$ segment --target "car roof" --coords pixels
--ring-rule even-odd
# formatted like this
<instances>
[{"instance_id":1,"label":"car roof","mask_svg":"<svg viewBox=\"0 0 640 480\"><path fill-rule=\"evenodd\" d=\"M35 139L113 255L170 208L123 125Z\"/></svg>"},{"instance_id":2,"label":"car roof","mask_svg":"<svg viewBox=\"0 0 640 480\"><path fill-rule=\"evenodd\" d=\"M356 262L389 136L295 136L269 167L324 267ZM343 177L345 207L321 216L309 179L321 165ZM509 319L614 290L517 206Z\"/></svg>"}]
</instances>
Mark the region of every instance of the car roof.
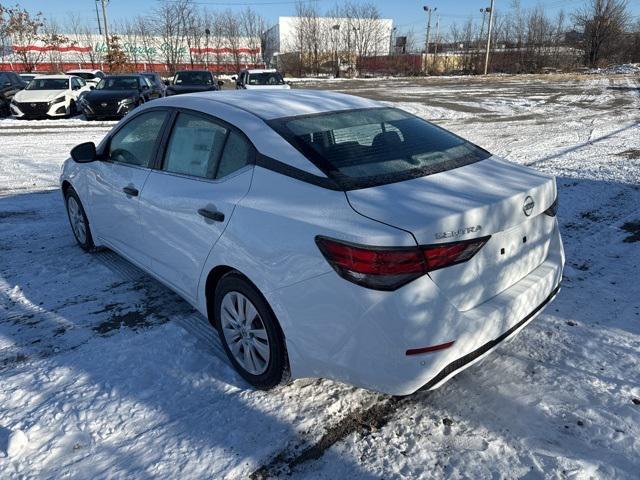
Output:
<instances>
[{"instance_id":1,"label":"car roof","mask_svg":"<svg viewBox=\"0 0 640 480\"><path fill-rule=\"evenodd\" d=\"M243 71L245 71L251 74L252 73L275 73L278 71L275 69L246 69Z\"/></svg>"},{"instance_id":2,"label":"car roof","mask_svg":"<svg viewBox=\"0 0 640 480\"><path fill-rule=\"evenodd\" d=\"M67 70L68 73L90 73L94 74L100 72L101 72L101 70L83 69L70 69L72 70Z\"/></svg>"},{"instance_id":3,"label":"car roof","mask_svg":"<svg viewBox=\"0 0 640 480\"><path fill-rule=\"evenodd\" d=\"M229 90L223 91L194 93L188 95L202 100L201 109L204 113L216 114L215 103L223 103L254 115L264 120L286 117L323 113L342 110L384 107L382 103L360 97L330 91L314 90L275 90L271 91L261 90ZM181 96L172 96L161 100L174 106L179 106Z\"/></svg>"},{"instance_id":4,"label":"car roof","mask_svg":"<svg viewBox=\"0 0 640 480\"><path fill-rule=\"evenodd\" d=\"M50 79L69 79L73 77L72 75L51 75L43 74L39 74L35 76L35 79L41 79L45 78Z\"/></svg>"}]
</instances>

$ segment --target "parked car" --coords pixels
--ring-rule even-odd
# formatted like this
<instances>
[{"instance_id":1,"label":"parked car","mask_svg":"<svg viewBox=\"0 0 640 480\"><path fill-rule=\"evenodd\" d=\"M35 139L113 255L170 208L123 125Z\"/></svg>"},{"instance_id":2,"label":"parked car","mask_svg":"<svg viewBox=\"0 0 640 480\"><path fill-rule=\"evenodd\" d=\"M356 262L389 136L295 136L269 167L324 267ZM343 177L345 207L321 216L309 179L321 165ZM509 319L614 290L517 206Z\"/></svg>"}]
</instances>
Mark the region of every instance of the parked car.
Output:
<instances>
[{"instance_id":1,"label":"parked car","mask_svg":"<svg viewBox=\"0 0 640 480\"><path fill-rule=\"evenodd\" d=\"M249 383L265 390L291 378L322 376L395 395L409 394L420 388L434 389L520 331L558 294L565 258L556 217L557 193L554 177L504 160L439 127L402 110L372 100L331 92L295 90L262 92L227 92L168 97L143 106L115 127L100 144L86 143L74 147L61 172L61 185L72 229L79 246L88 251L103 245L114 250L180 294L211 321L232 364Z\"/></svg>"},{"instance_id":2,"label":"parked car","mask_svg":"<svg viewBox=\"0 0 640 480\"><path fill-rule=\"evenodd\" d=\"M10 104L16 93L25 88L26 84L16 72L4 71L0 73L0 116L7 116L11 114L10 108Z\"/></svg>"},{"instance_id":3,"label":"parked car","mask_svg":"<svg viewBox=\"0 0 640 480\"><path fill-rule=\"evenodd\" d=\"M96 87L100 81L106 76L101 70L89 69L74 69L66 72L67 75L72 75L77 76L83 79L88 85Z\"/></svg>"},{"instance_id":4,"label":"parked car","mask_svg":"<svg viewBox=\"0 0 640 480\"><path fill-rule=\"evenodd\" d=\"M89 86L81 78L67 75L37 75L26 87L15 95L10 105L12 115L16 118L26 119L37 118L56 118L73 116L78 114L77 102L81 94L89 90Z\"/></svg>"},{"instance_id":5,"label":"parked car","mask_svg":"<svg viewBox=\"0 0 640 480\"><path fill-rule=\"evenodd\" d=\"M37 74L31 73L19 73L19 77L24 81L25 85L25 86L32 80L37 76Z\"/></svg>"},{"instance_id":6,"label":"parked car","mask_svg":"<svg viewBox=\"0 0 640 480\"><path fill-rule=\"evenodd\" d=\"M186 70L188 71L180 71L176 72L172 80L166 82L167 87L166 92L166 96L188 93L219 90L224 82L215 79L212 73L207 71Z\"/></svg>"},{"instance_id":7,"label":"parked car","mask_svg":"<svg viewBox=\"0 0 640 480\"><path fill-rule=\"evenodd\" d=\"M91 120L102 118L121 118L137 107L148 101L161 97L161 93L143 75L114 75L105 77L95 88L81 97L79 104L87 119Z\"/></svg>"},{"instance_id":8,"label":"parked car","mask_svg":"<svg viewBox=\"0 0 640 480\"><path fill-rule=\"evenodd\" d=\"M140 75L141 75L151 82L151 83L160 93L162 97L166 96L166 86L161 77L159 73L153 72L141 72Z\"/></svg>"},{"instance_id":9,"label":"parked car","mask_svg":"<svg viewBox=\"0 0 640 480\"><path fill-rule=\"evenodd\" d=\"M236 81L236 89L289 89L290 85L285 82L281 74L276 69L247 69L242 71L236 76L231 79Z\"/></svg>"}]
</instances>

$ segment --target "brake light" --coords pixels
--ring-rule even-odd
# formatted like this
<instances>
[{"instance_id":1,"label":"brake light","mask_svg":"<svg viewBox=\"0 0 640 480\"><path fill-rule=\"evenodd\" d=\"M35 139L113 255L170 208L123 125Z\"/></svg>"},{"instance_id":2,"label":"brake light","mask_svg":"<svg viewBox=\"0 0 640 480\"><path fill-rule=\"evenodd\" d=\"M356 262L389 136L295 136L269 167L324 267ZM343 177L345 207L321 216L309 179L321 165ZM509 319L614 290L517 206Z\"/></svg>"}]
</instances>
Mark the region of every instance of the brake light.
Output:
<instances>
[{"instance_id":1,"label":"brake light","mask_svg":"<svg viewBox=\"0 0 640 480\"><path fill-rule=\"evenodd\" d=\"M416 247L376 247L352 244L324 237L318 236L316 242L320 250L329 263L340 276L354 283L376 290L394 290L431 271L464 262L473 257L482 247L490 237L484 237L472 240Z\"/></svg>"},{"instance_id":2,"label":"brake light","mask_svg":"<svg viewBox=\"0 0 640 480\"><path fill-rule=\"evenodd\" d=\"M546 210L545 209L544 214L549 215L547 216L555 217L557 213L558 207L559 206L558 197L556 197L554 201L550 207Z\"/></svg>"}]
</instances>

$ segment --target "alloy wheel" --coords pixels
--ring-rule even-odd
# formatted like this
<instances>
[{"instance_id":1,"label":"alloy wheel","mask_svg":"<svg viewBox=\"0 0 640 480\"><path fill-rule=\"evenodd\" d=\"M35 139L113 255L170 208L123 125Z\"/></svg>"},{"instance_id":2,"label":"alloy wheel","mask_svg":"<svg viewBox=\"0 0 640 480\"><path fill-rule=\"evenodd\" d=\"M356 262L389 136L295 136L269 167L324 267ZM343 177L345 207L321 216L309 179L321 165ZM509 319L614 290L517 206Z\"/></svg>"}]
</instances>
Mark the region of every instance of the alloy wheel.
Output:
<instances>
[{"instance_id":1,"label":"alloy wheel","mask_svg":"<svg viewBox=\"0 0 640 480\"><path fill-rule=\"evenodd\" d=\"M268 334L263 321L256 308L250 300L240 292L232 291L225 294L222 300L220 316L222 331L227 344L235 360L248 372L253 375L261 375L266 371L269 365L270 353L270 346Z\"/></svg>"},{"instance_id":2,"label":"alloy wheel","mask_svg":"<svg viewBox=\"0 0 640 480\"><path fill-rule=\"evenodd\" d=\"M86 226L84 216L77 201L73 196L69 196L67 202L67 206L71 225L74 233L79 242L83 245L86 241Z\"/></svg>"}]
</instances>

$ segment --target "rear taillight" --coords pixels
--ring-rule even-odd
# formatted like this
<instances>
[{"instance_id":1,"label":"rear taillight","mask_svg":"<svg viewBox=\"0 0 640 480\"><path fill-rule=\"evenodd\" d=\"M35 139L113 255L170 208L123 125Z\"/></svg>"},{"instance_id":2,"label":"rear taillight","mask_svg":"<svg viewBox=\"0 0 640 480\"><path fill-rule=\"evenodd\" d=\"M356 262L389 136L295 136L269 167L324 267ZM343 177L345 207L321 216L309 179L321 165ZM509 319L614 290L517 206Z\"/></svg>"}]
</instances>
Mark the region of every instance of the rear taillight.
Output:
<instances>
[{"instance_id":1,"label":"rear taillight","mask_svg":"<svg viewBox=\"0 0 640 480\"><path fill-rule=\"evenodd\" d=\"M558 207L558 197L556 197L556 198L552 204L548 209L544 211L545 214L552 217L555 217L557 213Z\"/></svg>"},{"instance_id":2,"label":"rear taillight","mask_svg":"<svg viewBox=\"0 0 640 480\"><path fill-rule=\"evenodd\" d=\"M472 240L416 247L376 247L356 245L318 236L316 242L323 255L340 276L354 283L376 290L394 290L431 271L457 264L469 260L480 250L490 237L484 237Z\"/></svg>"}]
</instances>

